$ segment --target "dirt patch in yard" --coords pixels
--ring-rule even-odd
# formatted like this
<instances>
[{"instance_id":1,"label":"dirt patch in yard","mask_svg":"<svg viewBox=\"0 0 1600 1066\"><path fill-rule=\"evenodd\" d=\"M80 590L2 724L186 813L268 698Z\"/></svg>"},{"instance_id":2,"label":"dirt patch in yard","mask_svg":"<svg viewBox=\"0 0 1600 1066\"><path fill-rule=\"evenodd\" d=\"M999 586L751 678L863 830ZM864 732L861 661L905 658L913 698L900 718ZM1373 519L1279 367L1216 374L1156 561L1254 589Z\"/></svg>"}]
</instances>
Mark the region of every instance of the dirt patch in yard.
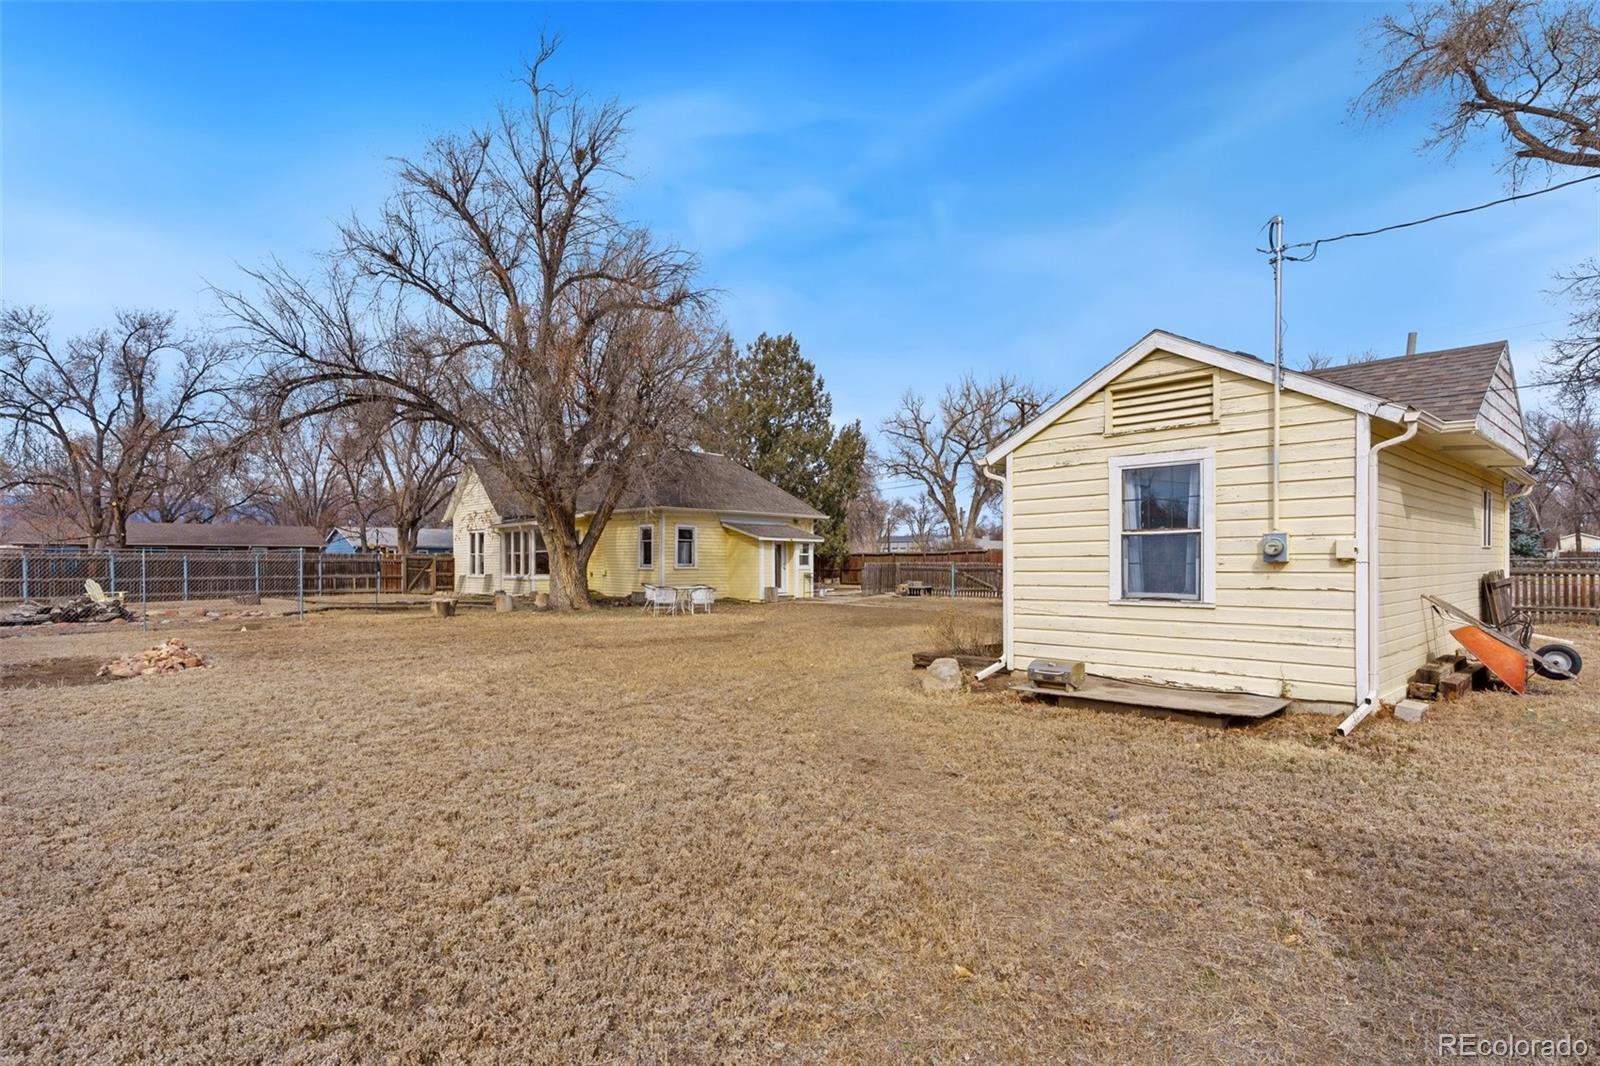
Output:
<instances>
[{"instance_id":1,"label":"dirt patch in yard","mask_svg":"<svg viewBox=\"0 0 1600 1066\"><path fill-rule=\"evenodd\" d=\"M103 663L96 658L54 658L38 661L7 665L0 663L0 689L91 685L109 682L116 679L96 675Z\"/></svg>"},{"instance_id":2,"label":"dirt patch in yard","mask_svg":"<svg viewBox=\"0 0 1600 1066\"><path fill-rule=\"evenodd\" d=\"M1574 684L1537 681L1526 699L1483 693L1433 709L1419 726L1380 717L1338 741L1330 719L1303 715L1233 732L1023 703L1007 692L926 699L909 664L941 604L872 608L810 603L726 608L706 617L476 612L452 618L331 614L255 632L193 628L217 666L118 690L115 702L81 690L17 689L0 707L0 1061L198 1061L1419 1061L1433 1055L1439 1031L1600 1038L1600 922L1600 669ZM96 664L149 644L139 633L47 638ZM0 660L38 658L22 641L3 641Z\"/></svg>"}]
</instances>

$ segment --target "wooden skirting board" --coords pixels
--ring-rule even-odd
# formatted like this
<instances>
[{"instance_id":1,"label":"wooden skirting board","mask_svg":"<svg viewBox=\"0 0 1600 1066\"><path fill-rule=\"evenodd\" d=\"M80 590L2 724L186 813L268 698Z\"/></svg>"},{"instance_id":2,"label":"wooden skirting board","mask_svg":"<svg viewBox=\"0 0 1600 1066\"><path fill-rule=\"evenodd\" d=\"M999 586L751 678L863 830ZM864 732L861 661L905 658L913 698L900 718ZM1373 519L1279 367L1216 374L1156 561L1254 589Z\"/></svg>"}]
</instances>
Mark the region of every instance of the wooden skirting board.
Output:
<instances>
[{"instance_id":1,"label":"wooden skirting board","mask_svg":"<svg viewBox=\"0 0 1600 1066\"><path fill-rule=\"evenodd\" d=\"M1281 714L1291 701L1286 698L1257 696L1252 694L1189 689L1136 683L1092 676L1078 689L1064 690L1042 687L1027 683L1010 686L1012 690L1032 695L1049 697L1064 705L1128 711L1159 717L1170 717L1207 721L1213 724L1246 723Z\"/></svg>"}]
</instances>

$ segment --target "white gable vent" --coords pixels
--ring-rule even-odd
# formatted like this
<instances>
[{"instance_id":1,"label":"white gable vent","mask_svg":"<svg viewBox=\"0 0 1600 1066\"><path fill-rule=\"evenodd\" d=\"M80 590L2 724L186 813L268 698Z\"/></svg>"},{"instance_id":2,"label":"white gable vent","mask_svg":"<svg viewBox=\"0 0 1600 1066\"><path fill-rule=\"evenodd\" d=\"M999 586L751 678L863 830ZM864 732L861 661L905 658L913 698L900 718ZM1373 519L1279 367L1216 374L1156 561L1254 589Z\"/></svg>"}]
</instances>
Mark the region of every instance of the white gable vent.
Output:
<instances>
[{"instance_id":1,"label":"white gable vent","mask_svg":"<svg viewBox=\"0 0 1600 1066\"><path fill-rule=\"evenodd\" d=\"M1218 376L1214 370L1207 369L1199 372L1168 375L1113 384L1106 389L1105 434L1111 434L1217 422Z\"/></svg>"}]
</instances>

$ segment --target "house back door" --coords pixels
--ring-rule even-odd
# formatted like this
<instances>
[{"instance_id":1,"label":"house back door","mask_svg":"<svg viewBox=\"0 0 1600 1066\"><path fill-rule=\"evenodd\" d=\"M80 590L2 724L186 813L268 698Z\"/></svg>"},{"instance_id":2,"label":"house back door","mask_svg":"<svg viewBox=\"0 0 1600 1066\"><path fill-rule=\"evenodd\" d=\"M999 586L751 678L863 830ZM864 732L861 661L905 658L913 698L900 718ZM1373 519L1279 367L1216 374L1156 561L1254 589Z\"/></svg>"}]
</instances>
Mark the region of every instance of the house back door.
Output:
<instances>
[{"instance_id":1,"label":"house back door","mask_svg":"<svg viewBox=\"0 0 1600 1066\"><path fill-rule=\"evenodd\" d=\"M786 590L786 544L776 542L773 546L773 558L774 576L773 585L780 593Z\"/></svg>"}]
</instances>

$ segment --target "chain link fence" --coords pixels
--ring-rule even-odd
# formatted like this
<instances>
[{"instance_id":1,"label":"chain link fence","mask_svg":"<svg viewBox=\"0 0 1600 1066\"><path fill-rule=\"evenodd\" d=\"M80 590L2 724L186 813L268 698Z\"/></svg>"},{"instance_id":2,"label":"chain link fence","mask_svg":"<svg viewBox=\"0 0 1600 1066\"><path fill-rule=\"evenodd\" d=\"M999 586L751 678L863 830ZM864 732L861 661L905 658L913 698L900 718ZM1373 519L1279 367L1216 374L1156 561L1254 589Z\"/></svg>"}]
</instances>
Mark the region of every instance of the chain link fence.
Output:
<instances>
[{"instance_id":1,"label":"chain link fence","mask_svg":"<svg viewBox=\"0 0 1600 1066\"><path fill-rule=\"evenodd\" d=\"M329 554L303 550L236 550L177 551L156 549L119 549L95 551L39 550L0 550L0 604L60 602L81 597L91 579L108 595L121 597L129 608L145 615L151 605L171 606L177 604L264 605L276 613L304 617L307 606L371 598L374 607L453 588L453 557L446 555Z\"/></svg>"}]
</instances>

